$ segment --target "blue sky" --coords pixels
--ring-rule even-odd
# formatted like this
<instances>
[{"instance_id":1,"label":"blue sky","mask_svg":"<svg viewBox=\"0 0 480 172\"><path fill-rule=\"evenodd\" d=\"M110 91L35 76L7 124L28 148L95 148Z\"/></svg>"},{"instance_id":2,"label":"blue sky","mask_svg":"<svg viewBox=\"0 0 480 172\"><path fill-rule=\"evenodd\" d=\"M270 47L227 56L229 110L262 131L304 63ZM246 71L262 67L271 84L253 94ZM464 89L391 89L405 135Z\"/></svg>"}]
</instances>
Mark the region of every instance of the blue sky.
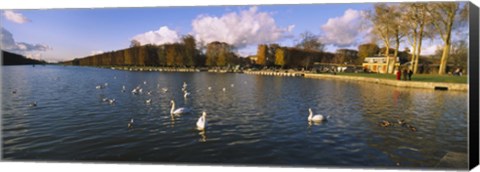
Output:
<instances>
[{"instance_id":1,"label":"blue sky","mask_svg":"<svg viewBox=\"0 0 480 172\"><path fill-rule=\"evenodd\" d=\"M361 29L361 11L371 9L374 5L370 3L357 3L355 4L313 4L285 5L231 6L160 7L126 8L59 9L25 10L2 10L1 23L3 36L2 41L2 49L15 49L20 53L32 58L43 59L49 61L61 61L88 56L92 54L127 48L133 38L143 44L150 43L158 44L178 41L181 36L188 34L194 35L198 41L202 40L206 41L217 40L233 44L241 55L255 54L258 43L278 43L284 46L291 46L298 40L301 33L307 31L319 35L327 45L327 51L333 52L339 47L356 49L358 44L368 42L369 38L365 30ZM22 49L19 45L24 45Z\"/></svg>"}]
</instances>

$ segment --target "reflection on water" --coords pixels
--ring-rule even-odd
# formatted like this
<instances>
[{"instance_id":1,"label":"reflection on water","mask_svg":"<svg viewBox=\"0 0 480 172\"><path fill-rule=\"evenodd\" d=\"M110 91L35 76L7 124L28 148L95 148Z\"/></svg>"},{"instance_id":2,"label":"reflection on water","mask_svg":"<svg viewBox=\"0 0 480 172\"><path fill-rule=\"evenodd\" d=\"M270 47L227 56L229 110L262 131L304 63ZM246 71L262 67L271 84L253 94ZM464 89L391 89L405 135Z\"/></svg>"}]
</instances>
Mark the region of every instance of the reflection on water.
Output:
<instances>
[{"instance_id":1,"label":"reflection on water","mask_svg":"<svg viewBox=\"0 0 480 172\"><path fill-rule=\"evenodd\" d=\"M64 160L217 163L243 164L316 165L340 166L433 167L448 152L467 153L467 92L442 92L419 89L404 89L381 85L327 80L235 74L131 72L83 67L46 66L33 68L29 66L10 66L2 68L2 98L3 158L11 160ZM414 132L402 126L381 127L378 123L384 120L391 121L403 120L418 129ZM308 107L317 113L332 117L325 122L318 123L308 122ZM177 107L186 107L192 109L191 113L180 115L170 115L171 100L175 100ZM208 112L208 128L203 131L196 130L196 122L203 111ZM183 81L188 84L187 89L190 94L186 99L182 90ZM139 85L144 90L137 95L130 92ZM134 118L134 128L128 129L127 122ZM115 103L104 102L102 98L115 99ZM96 89L96 85L108 83L103 89ZM35 107L27 106L34 101L39 104ZM152 100L149 105L145 100Z\"/></svg>"}]
</instances>

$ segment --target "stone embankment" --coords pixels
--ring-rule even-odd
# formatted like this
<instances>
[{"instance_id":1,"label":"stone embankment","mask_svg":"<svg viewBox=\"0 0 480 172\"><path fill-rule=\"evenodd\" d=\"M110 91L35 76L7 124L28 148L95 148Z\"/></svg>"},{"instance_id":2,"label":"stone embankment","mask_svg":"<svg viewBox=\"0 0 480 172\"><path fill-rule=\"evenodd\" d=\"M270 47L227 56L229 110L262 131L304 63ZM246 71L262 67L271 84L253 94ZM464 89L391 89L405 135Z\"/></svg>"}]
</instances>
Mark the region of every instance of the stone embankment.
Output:
<instances>
[{"instance_id":1,"label":"stone embankment","mask_svg":"<svg viewBox=\"0 0 480 172\"><path fill-rule=\"evenodd\" d=\"M300 72L292 72L270 71L244 71L245 74L263 75L278 76L282 76L297 77L301 77L305 75L304 73Z\"/></svg>"},{"instance_id":2,"label":"stone embankment","mask_svg":"<svg viewBox=\"0 0 480 172\"><path fill-rule=\"evenodd\" d=\"M371 78L362 77L348 76L342 76L327 74L305 74L305 78L328 79L339 79L348 81L359 82L367 82L380 84L407 88L420 88L438 90L447 90L464 91L468 91L468 84L451 83L433 82L429 82L407 81L402 81L385 79Z\"/></svg>"}]
</instances>

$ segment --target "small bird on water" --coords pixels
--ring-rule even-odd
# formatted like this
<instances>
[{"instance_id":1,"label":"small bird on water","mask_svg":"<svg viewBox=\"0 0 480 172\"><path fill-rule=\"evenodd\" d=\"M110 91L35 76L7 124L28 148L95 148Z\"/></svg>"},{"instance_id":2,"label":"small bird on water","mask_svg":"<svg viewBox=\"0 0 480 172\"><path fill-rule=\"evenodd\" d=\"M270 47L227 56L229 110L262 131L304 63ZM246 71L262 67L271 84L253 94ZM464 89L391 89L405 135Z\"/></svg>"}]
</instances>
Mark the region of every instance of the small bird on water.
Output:
<instances>
[{"instance_id":1,"label":"small bird on water","mask_svg":"<svg viewBox=\"0 0 480 172\"><path fill-rule=\"evenodd\" d=\"M35 101L31 103L30 106L32 107L36 107L37 106L37 102Z\"/></svg>"},{"instance_id":2,"label":"small bird on water","mask_svg":"<svg viewBox=\"0 0 480 172\"><path fill-rule=\"evenodd\" d=\"M129 129L133 128L134 119L132 117L130 121L127 125Z\"/></svg>"}]
</instances>

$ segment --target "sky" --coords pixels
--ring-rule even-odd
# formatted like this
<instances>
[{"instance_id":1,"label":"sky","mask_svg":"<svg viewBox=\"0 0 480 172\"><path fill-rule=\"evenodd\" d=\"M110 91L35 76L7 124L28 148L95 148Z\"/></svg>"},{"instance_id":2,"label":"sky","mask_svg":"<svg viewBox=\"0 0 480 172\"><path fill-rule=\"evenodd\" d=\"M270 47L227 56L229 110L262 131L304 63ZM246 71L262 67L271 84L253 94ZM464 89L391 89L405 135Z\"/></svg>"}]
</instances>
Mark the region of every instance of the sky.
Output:
<instances>
[{"instance_id":1,"label":"sky","mask_svg":"<svg viewBox=\"0 0 480 172\"><path fill-rule=\"evenodd\" d=\"M333 52L339 48L348 48L355 49L360 44L370 42L372 37L369 33L370 26L366 25L363 16L365 10L373 9L373 3L322 4L260 5L234 5L198 6L168 7L136 7L56 9L12 9L0 10L1 15L0 20L2 45L2 49L22 54L30 58L45 60L51 62L70 60L104 52L128 48L131 40L136 40L143 44L159 44L179 42L182 36L189 34L195 37L198 43L203 44L213 41L223 41L235 46L237 54L244 56L256 54L258 44L278 43L282 46L294 46L300 39L300 34L307 31L319 36L321 41L326 44L326 51ZM432 54L441 41L425 41L422 54Z\"/></svg>"}]
</instances>

